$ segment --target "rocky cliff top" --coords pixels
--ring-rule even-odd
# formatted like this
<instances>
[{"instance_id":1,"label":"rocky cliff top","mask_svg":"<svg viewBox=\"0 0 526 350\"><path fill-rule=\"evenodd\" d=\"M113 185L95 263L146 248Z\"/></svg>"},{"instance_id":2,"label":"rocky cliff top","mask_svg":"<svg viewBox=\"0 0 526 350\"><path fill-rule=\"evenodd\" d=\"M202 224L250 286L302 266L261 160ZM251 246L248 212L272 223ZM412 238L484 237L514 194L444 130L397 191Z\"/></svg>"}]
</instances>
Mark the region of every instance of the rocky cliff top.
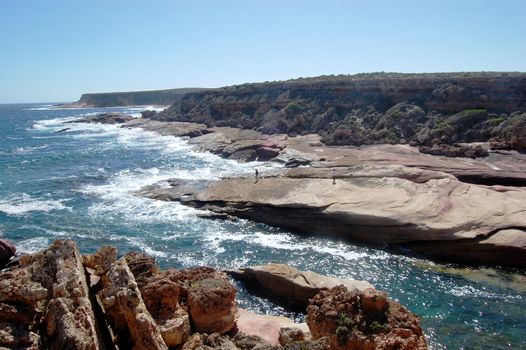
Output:
<instances>
[{"instance_id":1,"label":"rocky cliff top","mask_svg":"<svg viewBox=\"0 0 526 350\"><path fill-rule=\"evenodd\" d=\"M461 142L480 142L492 140L502 148L525 149L526 115L519 113L526 111L526 73L481 73L438 73L418 74L382 73L302 78L288 81L245 84L186 94L171 107L152 118L165 121L180 121L202 123L208 126L225 126L259 130L267 134L284 133L290 135L317 133L323 136L323 141L328 144L355 145L378 143L408 143L430 147L443 144L449 145Z\"/></svg>"}]
</instances>

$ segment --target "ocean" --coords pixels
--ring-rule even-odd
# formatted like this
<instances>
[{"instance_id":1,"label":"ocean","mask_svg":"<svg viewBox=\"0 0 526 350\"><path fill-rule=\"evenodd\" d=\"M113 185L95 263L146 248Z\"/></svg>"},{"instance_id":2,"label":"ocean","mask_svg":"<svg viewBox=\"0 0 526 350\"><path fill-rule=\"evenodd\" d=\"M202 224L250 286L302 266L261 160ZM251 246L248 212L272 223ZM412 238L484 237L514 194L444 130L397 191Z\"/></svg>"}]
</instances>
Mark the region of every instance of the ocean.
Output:
<instances>
[{"instance_id":1,"label":"ocean","mask_svg":"<svg viewBox=\"0 0 526 350\"><path fill-rule=\"evenodd\" d=\"M58 238L74 238L83 253L91 253L104 244L116 246L121 254L131 251L143 251L153 256L163 268L179 268L207 265L222 269L229 269L272 262L282 262L303 270L368 281L420 316L422 326L432 349L526 349L526 277L524 272L489 268L474 269L455 265L442 265L426 260L330 239L301 236L289 231L245 220L230 221L214 220L198 217L198 210L175 203L157 201L134 196L132 191L168 178L218 178L222 176L254 172L255 166L260 170L280 166L272 163L239 163L196 151L182 139L136 129L127 129L112 125L63 123L79 117L106 112L121 112L139 116L141 111L150 107L79 109L55 109L50 105L36 104L0 105L0 237L14 241L20 252L31 253L44 248ZM237 282L239 306L267 314L288 316L302 322L302 313L289 312L265 299L250 294Z\"/></svg>"}]
</instances>

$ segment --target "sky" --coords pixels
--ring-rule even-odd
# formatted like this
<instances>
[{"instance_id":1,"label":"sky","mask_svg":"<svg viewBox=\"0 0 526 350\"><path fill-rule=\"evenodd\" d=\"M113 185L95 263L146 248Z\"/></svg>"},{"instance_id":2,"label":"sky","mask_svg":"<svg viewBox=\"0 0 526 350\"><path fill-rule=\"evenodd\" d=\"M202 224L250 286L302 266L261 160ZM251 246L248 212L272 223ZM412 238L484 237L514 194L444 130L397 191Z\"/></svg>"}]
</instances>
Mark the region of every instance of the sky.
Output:
<instances>
[{"instance_id":1,"label":"sky","mask_svg":"<svg viewBox=\"0 0 526 350\"><path fill-rule=\"evenodd\" d=\"M184 87L216 87L249 82L271 81L322 75L380 72L526 71L526 0L317 0L24 0L0 0L0 103L45 102L61 102L76 101L82 93L145 90Z\"/></svg>"}]
</instances>

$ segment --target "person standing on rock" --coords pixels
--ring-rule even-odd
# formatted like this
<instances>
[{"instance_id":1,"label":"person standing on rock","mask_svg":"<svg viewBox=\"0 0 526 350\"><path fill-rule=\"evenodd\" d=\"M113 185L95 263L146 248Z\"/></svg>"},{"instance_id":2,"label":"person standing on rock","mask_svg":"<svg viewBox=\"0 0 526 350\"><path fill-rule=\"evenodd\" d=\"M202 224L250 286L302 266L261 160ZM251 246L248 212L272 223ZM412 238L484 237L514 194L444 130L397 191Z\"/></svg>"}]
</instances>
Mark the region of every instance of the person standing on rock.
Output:
<instances>
[{"instance_id":1,"label":"person standing on rock","mask_svg":"<svg viewBox=\"0 0 526 350\"><path fill-rule=\"evenodd\" d=\"M259 179L259 173L256 167L255 172L255 182L253 183L257 183Z\"/></svg>"},{"instance_id":2,"label":"person standing on rock","mask_svg":"<svg viewBox=\"0 0 526 350\"><path fill-rule=\"evenodd\" d=\"M337 183L335 182L336 176L336 171L333 167L332 172L332 177L333 183L331 184L335 185Z\"/></svg>"}]
</instances>

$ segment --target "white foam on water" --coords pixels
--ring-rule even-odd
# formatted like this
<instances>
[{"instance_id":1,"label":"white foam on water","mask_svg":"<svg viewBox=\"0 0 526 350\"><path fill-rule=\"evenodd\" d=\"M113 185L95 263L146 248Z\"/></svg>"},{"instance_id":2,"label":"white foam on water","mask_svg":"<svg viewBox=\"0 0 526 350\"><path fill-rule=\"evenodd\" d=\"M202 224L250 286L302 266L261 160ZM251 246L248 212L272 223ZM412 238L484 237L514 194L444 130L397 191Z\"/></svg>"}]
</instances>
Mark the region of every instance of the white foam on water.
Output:
<instances>
[{"instance_id":1,"label":"white foam on water","mask_svg":"<svg viewBox=\"0 0 526 350\"><path fill-rule=\"evenodd\" d=\"M24 215L28 213L37 211L44 212L48 212L54 210L72 210L63 204L64 200L36 199L25 193L21 193L0 199L0 212L10 215Z\"/></svg>"},{"instance_id":2,"label":"white foam on water","mask_svg":"<svg viewBox=\"0 0 526 350\"><path fill-rule=\"evenodd\" d=\"M50 242L49 238L41 237L32 238L20 241L16 243L17 252L27 254L35 253L45 249L49 246Z\"/></svg>"},{"instance_id":3,"label":"white foam on water","mask_svg":"<svg viewBox=\"0 0 526 350\"><path fill-rule=\"evenodd\" d=\"M93 203L89 209L91 215L104 217L119 214L131 221L148 222L171 222L184 220L195 215L198 210L173 202L167 202L150 199L134 195L134 192L144 187L170 178L173 174L165 170L163 171L154 167L155 168L145 169L124 170L115 174L109 179L107 183L100 185L88 185L83 187L80 191L84 193L98 197L100 200Z\"/></svg>"}]
</instances>

